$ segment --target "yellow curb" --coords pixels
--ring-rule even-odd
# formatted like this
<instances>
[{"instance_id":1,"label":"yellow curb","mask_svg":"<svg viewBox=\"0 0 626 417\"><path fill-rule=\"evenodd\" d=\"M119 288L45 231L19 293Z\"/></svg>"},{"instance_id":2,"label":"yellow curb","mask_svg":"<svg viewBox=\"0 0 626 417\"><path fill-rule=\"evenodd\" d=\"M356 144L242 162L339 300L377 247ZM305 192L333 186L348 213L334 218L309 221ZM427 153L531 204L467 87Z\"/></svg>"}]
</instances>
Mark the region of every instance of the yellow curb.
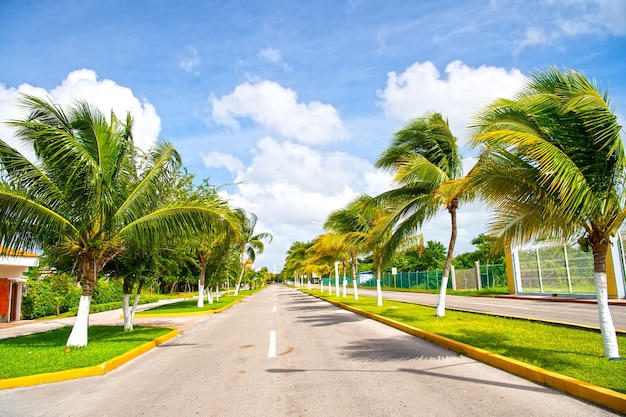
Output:
<instances>
[{"instance_id":1,"label":"yellow curb","mask_svg":"<svg viewBox=\"0 0 626 417\"><path fill-rule=\"evenodd\" d=\"M372 313L312 294L306 293L315 297L347 310L390 326L448 349L534 382L546 385L557 390L602 406L622 414L626 414L626 394L621 393L534 366L460 342L401 323Z\"/></svg>"},{"instance_id":2,"label":"yellow curb","mask_svg":"<svg viewBox=\"0 0 626 417\"><path fill-rule=\"evenodd\" d=\"M95 366L63 371L55 372L5 379L0 379L0 389L5 389L37 385L46 383L57 382L85 377L103 375L124 364L155 347L160 345L173 338L178 334L178 330L175 329L170 332L132 350L103 363Z\"/></svg>"},{"instance_id":3,"label":"yellow curb","mask_svg":"<svg viewBox=\"0 0 626 417\"><path fill-rule=\"evenodd\" d=\"M135 317L139 318L148 317L166 317L187 316L198 315L215 314L220 313L229 308L240 302L248 296L246 295L239 299L234 301L227 305L218 309L199 312L172 313L163 313L159 314L155 313L153 314L149 313L141 314L135 314ZM123 315L119 317L123 318Z\"/></svg>"}]
</instances>

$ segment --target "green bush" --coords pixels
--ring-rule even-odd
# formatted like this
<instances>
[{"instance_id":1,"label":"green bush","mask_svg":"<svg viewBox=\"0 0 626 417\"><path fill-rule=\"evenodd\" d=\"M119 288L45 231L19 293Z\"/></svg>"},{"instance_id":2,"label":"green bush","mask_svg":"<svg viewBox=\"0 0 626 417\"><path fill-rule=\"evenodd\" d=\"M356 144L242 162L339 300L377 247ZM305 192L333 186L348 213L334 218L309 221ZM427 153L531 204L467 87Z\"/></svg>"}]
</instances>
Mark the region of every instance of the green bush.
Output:
<instances>
[{"instance_id":1,"label":"green bush","mask_svg":"<svg viewBox=\"0 0 626 417\"><path fill-rule=\"evenodd\" d=\"M42 281L29 280L27 292L22 301L22 313L24 318L29 319L59 314L67 312L71 308L77 305L80 297L81 289L74 285L74 278L63 273L46 276Z\"/></svg>"},{"instance_id":2,"label":"green bush","mask_svg":"<svg viewBox=\"0 0 626 417\"><path fill-rule=\"evenodd\" d=\"M120 279L111 279L107 280L99 279L96 284L91 303L94 304L104 304L116 302L121 302L123 295L123 281Z\"/></svg>"}]
</instances>

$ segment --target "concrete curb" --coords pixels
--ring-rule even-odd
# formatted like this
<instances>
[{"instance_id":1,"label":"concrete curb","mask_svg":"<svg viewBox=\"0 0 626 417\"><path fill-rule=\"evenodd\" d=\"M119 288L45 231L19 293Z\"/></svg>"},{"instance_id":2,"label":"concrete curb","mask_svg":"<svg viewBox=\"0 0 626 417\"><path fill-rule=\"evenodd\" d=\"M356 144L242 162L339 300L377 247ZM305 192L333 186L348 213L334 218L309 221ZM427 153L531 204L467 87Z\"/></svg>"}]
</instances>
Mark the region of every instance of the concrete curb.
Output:
<instances>
[{"instance_id":1,"label":"concrete curb","mask_svg":"<svg viewBox=\"0 0 626 417\"><path fill-rule=\"evenodd\" d=\"M175 329L170 332L132 350L103 363L95 366L56 372L4 379L0 379L0 389L6 389L29 386L47 383L64 381L78 378L103 375L113 370L157 346L162 344L178 335L178 330Z\"/></svg>"},{"instance_id":2,"label":"concrete curb","mask_svg":"<svg viewBox=\"0 0 626 417\"><path fill-rule=\"evenodd\" d=\"M248 296L246 295L239 299L234 301L227 305L218 309L201 312L176 313L171 313L153 314L149 313L143 314L135 314L135 318L143 318L166 317L185 316L202 315L215 314L220 313L229 308L244 300ZM121 317L123 318L123 314Z\"/></svg>"},{"instance_id":3,"label":"concrete curb","mask_svg":"<svg viewBox=\"0 0 626 417\"><path fill-rule=\"evenodd\" d=\"M626 395L609 389L604 388L518 361L432 333L389 319L337 302L323 298L313 294L305 293L344 309L390 326L402 331L458 353L534 382L539 383L622 414L626 414Z\"/></svg>"}]
</instances>

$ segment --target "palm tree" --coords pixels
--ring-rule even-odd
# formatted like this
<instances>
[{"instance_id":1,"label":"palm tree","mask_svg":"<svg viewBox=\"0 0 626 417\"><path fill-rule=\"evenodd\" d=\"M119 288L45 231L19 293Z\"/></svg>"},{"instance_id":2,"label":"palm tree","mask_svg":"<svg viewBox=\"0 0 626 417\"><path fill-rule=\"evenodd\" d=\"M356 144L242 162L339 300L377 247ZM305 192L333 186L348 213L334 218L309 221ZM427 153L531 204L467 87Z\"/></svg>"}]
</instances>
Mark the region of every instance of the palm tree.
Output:
<instances>
[{"instance_id":1,"label":"palm tree","mask_svg":"<svg viewBox=\"0 0 626 417\"><path fill-rule=\"evenodd\" d=\"M123 123L113 113L108 121L100 111L85 102L78 102L66 112L54 103L32 96L24 95L20 104L30 112L29 117L8 123L16 128L16 137L34 150L38 162L32 162L0 139L0 168L2 175L0 186L0 219L0 238L4 245L27 250L56 247L75 258L82 281L82 292L76 322L67 342L68 346L86 346L90 302L97 276L107 262L130 248L156 247L169 238L207 229L208 225L223 220L229 208L220 200L182 200L163 202L159 193L174 179L180 163L180 156L168 143L160 142L150 152L141 167L132 140L132 119L129 113Z\"/></svg>"},{"instance_id":2,"label":"palm tree","mask_svg":"<svg viewBox=\"0 0 626 417\"><path fill-rule=\"evenodd\" d=\"M595 83L588 80L583 74L570 69L550 68L542 72L533 73L514 100L499 99L478 114L474 128L473 144L480 147L479 160L468 176L472 186L476 187L482 198L494 207L494 213L490 226L490 232L499 237L499 243L514 245L539 238L567 242L578 240L582 247L588 246L592 249L594 264L594 277L605 356L609 358L619 357L616 335L608 305L606 270L607 252L615 235L626 217L624 186L626 182L626 159L617 119L609 107L608 93L601 94Z\"/></svg>"},{"instance_id":3,"label":"palm tree","mask_svg":"<svg viewBox=\"0 0 626 417\"><path fill-rule=\"evenodd\" d=\"M450 214L451 232L436 311L437 316L445 316L445 298L452 258L457 236L457 211L462 193L462 163L455 137L450 130L446 119L439 113L428 113L421 117L414 119L403 129L395 133L391 144L380 156L376 163L377 167L382 168L395 174L394 182L399 186L374 198L377 204L392 204L395 212L389 226L394 229L390 244L395 247L403 240L413 235L428 220L434 217L443 206Z\"/></svg>"},{"instance_id":4,"label":"palm tree","mask_svg":"<svg viewBox=\"0 0 626 417\"><path fill-rule=\"evenodd\" d=\"M287 275L292 275L299 280L303 274L312 255L309 250L313 243L311 242L306 242L296 241L291 245L286 254L285 269Z\"/></svg>"},{"instance_id":5,"label":"palm tree","mask_svg":"<svg viewBox=\"0 0 626 417\"><path fill-rule=\"evenodd\" d=\"M357 246L359 253L368 253L372 255L373 265L376 271L377 289L377 305L382 307L381 273L384 267L390 262L393 255L394 248L391 244L391 231L389 226L389 222L391 218L391 213L386 206L378 204L373 204L373 198L364 194L356 198L348 205L347 210L350 222L349 229L354 231L346 233L346 241L351 245Z\"/></svg>"},{"instance_id":6,"label":"palm tree","mask_svg":"<svg viewBox=\"0 0 626 417\"><path fill-rule=\"evenodd\" d=\"M362 229L362 225L360 220L361 208L353 204L345 208L337 210L331 213L324 224L324 229L331 231L330 235L336 240L334 243L343 253L348 254L347 259L350 263L352 273L353 289L353 298L358 301L358 288L357 284L358 262L358 257L361 250L358 245L351 241L350 237L355 233L359 233Z\"/></svg>"},{"instance_id":7,"label":"palm tree","mask_svg":"<svg viewBox=\"0 0 626 417\"><path fill-rule=\"evenodd\" d=\"M236 210L236 216L239 220L240 226L240 233L238 241L240 250L241 268L234 295L238 295L242 279L247 265L252 265L256 258L256 253L261 254L264 249L264 245L263 240L267 239L270 243L274 237L269 233L260 233L256 235L254 233L257 221L257 216L253 213L248 214L242 209Z\"/></svg>"}]
</instances>

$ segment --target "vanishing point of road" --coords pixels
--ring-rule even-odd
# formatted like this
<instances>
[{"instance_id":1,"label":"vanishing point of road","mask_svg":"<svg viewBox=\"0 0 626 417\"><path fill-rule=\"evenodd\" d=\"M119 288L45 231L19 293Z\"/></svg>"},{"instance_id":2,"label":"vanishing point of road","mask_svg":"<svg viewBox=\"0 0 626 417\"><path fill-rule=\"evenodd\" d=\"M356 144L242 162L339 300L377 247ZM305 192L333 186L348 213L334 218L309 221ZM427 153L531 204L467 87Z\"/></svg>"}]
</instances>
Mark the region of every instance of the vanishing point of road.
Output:
<instances>
[{"instance_id":1,"label":"vanishing point of road","mask_svg":"<svg viewBox=\"0 0 626 417\"><path fill-rule=\"evenodd\" d=\"M220 314L205 316L177 337L103 376L0 391L0 415L4 417L29 416L336 416L543 416L610 416L611 412L457 354L382 324L349 312L288 287L273 284Z\"/></svg>"}]
</instances>

